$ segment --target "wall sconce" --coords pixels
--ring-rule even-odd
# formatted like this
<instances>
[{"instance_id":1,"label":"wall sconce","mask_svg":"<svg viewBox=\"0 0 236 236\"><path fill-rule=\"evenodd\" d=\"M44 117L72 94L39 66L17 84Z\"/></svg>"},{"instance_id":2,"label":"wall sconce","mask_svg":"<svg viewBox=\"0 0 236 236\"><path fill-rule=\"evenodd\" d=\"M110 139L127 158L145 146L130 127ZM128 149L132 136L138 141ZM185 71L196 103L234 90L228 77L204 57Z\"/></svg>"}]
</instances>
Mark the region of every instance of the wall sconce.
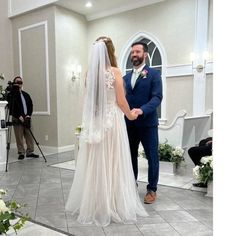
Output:
<instances>
[{"instance_id":1,"label":"wall sconce","mask_svg":"<svg viewBox=\"0 0 236 236\"><path fill-rule=\"evenodd\" d=\"M80 79L81 75L82 68L81 65L76 65L78 66L74 66L74 70L72 72L72 78L71 76L72 81L75 81L76 79Z\"/></svg>"},{"instance_id":2,"label":"wall sconce","mask_svg":"<svg viewBox=\"0 0 236 236\"><path fill-rule=\"evenodd\" d=\"M195 69L198 73L199 71L199 73L203 71L203 70L206 66L206 63L208 59L209 55L207 51L203 52L202 56L200 59L198 55L194 53L190 53L190 59L192 63L192 68L193 70ZM196 66L193 65L196 64Z\"/></svg>"}]
</instances>

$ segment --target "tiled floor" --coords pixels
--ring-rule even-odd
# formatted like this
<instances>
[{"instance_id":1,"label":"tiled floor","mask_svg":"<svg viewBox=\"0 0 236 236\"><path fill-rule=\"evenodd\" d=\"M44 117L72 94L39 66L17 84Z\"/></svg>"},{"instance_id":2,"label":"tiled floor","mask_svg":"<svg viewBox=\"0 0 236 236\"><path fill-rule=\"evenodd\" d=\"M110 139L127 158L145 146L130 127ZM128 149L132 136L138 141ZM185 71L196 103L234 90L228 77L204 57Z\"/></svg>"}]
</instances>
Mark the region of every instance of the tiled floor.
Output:
<instances>
[{"instance_id":1,"label":"tiled floor","mask_svg":"<svg viewBox=\"0 0 236 236\"><path fill-rule=\"evenodd\" d=\"M100 236L119 235L121 236L126 235L134 236L145 235L175 236L179 235L188 236L207 236L213 235L212 225L213 217L213 205L212 198L205 197L205 193L160 185L158 189L158 200L153 205L144 205L150 216L146 218L139 218L136 224L125 225L119 224L112 224L107 227L98 227L93 225L89 226L79 225L71 214L65 213L64 208L72 182L74 171L52 167L51 164L66 161L72 159L73 151L59 154L47 156L47 164L42 158L36 159L27 159L9 164L9 172L0 172L0 188L8 189L8 198L16 200L29 205L23 210L29 213L34 221L39 222L60 231L61 233L54 232L52 235L63 235L62 232L66 235ZM146 183L139 182L139 192L142 200L145 194ZM18 235L31 235L29 234L23 234L23 230ZM51 235L46 233L38 235Z\"/></svg>"}]
</instances>

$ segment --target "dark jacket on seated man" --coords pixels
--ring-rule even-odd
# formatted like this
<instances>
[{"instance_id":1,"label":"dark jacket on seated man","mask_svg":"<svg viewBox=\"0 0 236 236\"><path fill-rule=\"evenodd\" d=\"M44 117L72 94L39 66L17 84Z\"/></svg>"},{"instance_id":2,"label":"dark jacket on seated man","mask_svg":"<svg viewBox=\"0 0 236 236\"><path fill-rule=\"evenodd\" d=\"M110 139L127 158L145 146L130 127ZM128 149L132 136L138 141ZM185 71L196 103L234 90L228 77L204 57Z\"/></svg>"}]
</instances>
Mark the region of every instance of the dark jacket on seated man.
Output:
<instances>
[{"instance_id":1,"label":"dark jacket on seated man","mask_svg":"<svg viewBox=\"0 0 236 236\"><path fill-rule=\"evenodd\" d=\"M190 157L195 165L201 165L201 163L200 161L202 157L207 156L211 156L212 154L212 137L207 137L209 138L204 139L199 142L199 146L193 147L191 147L188 151L188 153Z\"/></svg>"}]
</instances>

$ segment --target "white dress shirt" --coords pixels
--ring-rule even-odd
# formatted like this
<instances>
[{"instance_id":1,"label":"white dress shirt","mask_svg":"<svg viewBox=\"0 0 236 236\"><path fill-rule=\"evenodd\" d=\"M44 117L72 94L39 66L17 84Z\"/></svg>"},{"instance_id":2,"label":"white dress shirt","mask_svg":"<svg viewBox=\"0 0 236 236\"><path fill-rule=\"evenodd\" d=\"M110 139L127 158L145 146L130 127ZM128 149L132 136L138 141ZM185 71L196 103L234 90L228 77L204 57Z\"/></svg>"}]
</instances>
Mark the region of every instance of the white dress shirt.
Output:
<instances>
[{"instance_id":1,"label":"white dress shirt","mask_svg":"<svg viewBox=\"0 0 236 236\"><path fill-rule=\"evenodd\" d=\"M134 68L133 71L131 79L131 84L132 88L134 88L136 81L144 67L145 67L146 64L143 65L137 69Z\"/></svg>"}]
</instances>

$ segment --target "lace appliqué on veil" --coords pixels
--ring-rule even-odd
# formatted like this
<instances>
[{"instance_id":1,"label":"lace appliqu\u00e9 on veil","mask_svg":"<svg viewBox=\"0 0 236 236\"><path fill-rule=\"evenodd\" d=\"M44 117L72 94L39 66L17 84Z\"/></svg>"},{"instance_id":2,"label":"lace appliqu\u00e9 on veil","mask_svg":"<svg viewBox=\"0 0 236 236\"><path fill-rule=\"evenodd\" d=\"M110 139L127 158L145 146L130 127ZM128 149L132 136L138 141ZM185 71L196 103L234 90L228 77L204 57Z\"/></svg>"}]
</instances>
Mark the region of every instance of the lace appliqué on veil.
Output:
<instances>
[{"instance_id":1,"label":"lace appliqu\u00e9 on veil","mask_svg":"<svg viewBox=\"0 0 236 236\"><path fill-rule=\"evenodd\" d=\"M110 97L108 98L107 99L106 110L104 120L102 127L95 126L92 130L93 130L91 134L87 129L83 129L81 133L80 138L84 139L86 142L91 143L99 143L103 138L104 132L106 132L110 130L113 126L114 117L117 111L117 110L114 87L115 79L113 72L110 70L106 70L105 73L105 84L108 92L111 96L107 95ZM94 124L96 124L96 120L95 119Z\"/></svg>"}]
</instances>

